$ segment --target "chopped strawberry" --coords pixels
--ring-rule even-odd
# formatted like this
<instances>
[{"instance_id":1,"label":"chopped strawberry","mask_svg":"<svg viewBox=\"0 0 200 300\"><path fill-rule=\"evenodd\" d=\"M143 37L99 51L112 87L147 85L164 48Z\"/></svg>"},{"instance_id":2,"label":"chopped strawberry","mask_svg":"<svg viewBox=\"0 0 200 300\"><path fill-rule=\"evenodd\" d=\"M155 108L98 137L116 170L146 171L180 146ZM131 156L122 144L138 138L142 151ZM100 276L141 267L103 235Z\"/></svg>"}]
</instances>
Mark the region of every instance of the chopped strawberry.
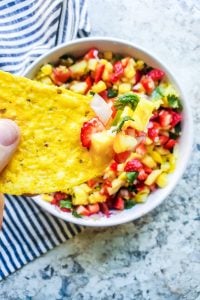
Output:
<instances>
[{"instance_id":1,"label":"chopped strawberry","mask_svg":"<svg viewBox=\"0 0 200 300\"><path fill-rule=\"evenodd\" d=\"M84 59L88 60L92 58L98 58L98 53L99 51L95 48L91 48L86 54L84 57Z\"/></svg>"},{"instance_id":2,"label":"chopped strawberry","mask_svg":"<svg viewBox=\"0 0 200 300\"><path fill-rule=\"evenodd\" d=\"M172 119L171 124L172 128L176 126L177 124L181 122L182 118L182 115L180 113L173 111L171 111Z\"/></svg>"},{"instance_id":3,"label":"chopped strawberry","mask_svg":"<svg viewBox=\"0 0 200 300\"><path fill-rule=\"evenodd\" d=\"M169 139L169 137L164 135L160 135L159 138L160 145L162 145L166 144Z\"/></svg>"},{"instance_id":4,"label":"chopped strawberry","mask_svg":"<svg viewBox=\"0 0 200 300\"><path fill-rule=\"evenodd\" d=\"M98 65L95 71L94 80L95 83L97 83L102 79L102 75L105 68L105 65L101 64L99 65Z\"/></svg>"},{"instance_id":5,"label":"chopped strawberry","mask_svg":"<svg viewBox=\"0 0 200 300\"><path fill-rule=\"evenodd\" d=\"M110 166L110 169L115 172L117 171L117 169L118 163L115 161L113 161Z\"/></svg>"},{"instance_id":6,"label":"chopped strawberry","mask_svg":"<svg viewBox=\"0 0 200 300\"><path fill-rule=\"evenodd\" d=\"M155 81L161 80L164 76L165 74L166 73L159 69L154 69L147 73L148 77L149 76Z\"/></svg>"},{"instance_id":7,"label":"chopped strawberry","mask_svg":"<svg viewBox=\"0 0 200 300\"><path fill-rule=\"evenodd\" d=\"M140 142L142 143L138 144L135 150L136 152L137 153L141 155L145 155L147 151L146 146L145 147L144 143Z\"/></svg>"},{"instance_id":8,"label":"chopped strawberry","mask_svg":"<svg viewBox=\"0 0 200 300\"><path fill-rule=\"evenodd\" d=\"M157 136L158 136L160 128L160 125L156 122L150 122L148 130L148 137L154 141Z\"/></svg>"},{"instance_id":9,"label":"chopped strawberry","mask_svg":"<svg viewBox=\"0 0 200 300\"><path fill-rule=\"evenodd\" d=\"M89 91L92 85L92 78L89 76L87 76L85 80L86 84L87 84L87 88L85 92L85 94Z\"/></svg>"},{"instance_id":10,"label":"chopped strawberry","mask_svg":"<svg viewBox=\"0 0 200 300\"><path fill-rule=\"evenodd\" d=\"M172 115L168 112L170 111L165 110L161 110L159 113L159 122L161 126L162 127L166 127L170 125L172 121Z\"/></svg>"},{"instance_id":11,"label":"chopped strawberry","mask_svg":"<svg viewBox=\"0 0 200 300\"><path fill-rule=\"evenodd\" d=\"M117 209L118 210L123 210L124 208L124 202L123 198L118 196L115 200L113 204L113 208Z\"/></svg>"},{"instance_id":12,"label":"chopped strawberry","mask_svg":"<svg viewBox=\"0 0 200 300\"><path fill-rule=\"evenodd\" d=\"M136 84L141 80L142 74L140 70L136 70L135 79L135 84Z\"/></svg>"},{"instance_id":13,"label":"chopped strawberry","mask_svg":"<svg viewBox=\"0 0 200 300\"><path fill-rule=\"evenodd\" d=\"M61 67L57 67L53 69L53 74L52 72L51 78L55 84L59 86L66 82L68 80L71 75L71 74L70 70L63 66L59 66Z\"/></svg>"},{"instance_id":14,"label":"chopped strawberry","mask_svg":"<svg viewBox=\"0 0 200 300\"><path fill-rule=\"evenodd\" d=\"M144 168L145 173L150 174L152 171L152 169L144 165L143 170Z\"/></svg>"},{"instance_id":15,"label":"chopped strawberry","mask_svg":"<svg viewBox=\"0 0 200 300\"><path fill-rule=\"evenodd\" d=\"M101 212L107 216L108 218L110 214L109 209L107 203L103 202L101 203L99 203Z\"/></svg>"},{"instance_id":16,"label":"chopped strawberry","mask_svg":"<svg viewBox=\"0 0 200 300\"><path fill-rule=\"evenodd\" d=\"M83 125L81 129L80 139L81 139L82 146L87 148L89 149L91 145L91 138L92 134L103 131L105 128L98 118L94 118L88 121L89 122L84 122Z\"/></svg>"},{"instance_id":17,"label":"chopped strawberry","mask_svg":"<svg viewBox=\"0 0 200 300\"><path fill-rule=\"evenodd\" d=\"M147 94L151 94L155 88L155 84L153 80L150 76L145 75L144 77L143 75L140 81L147 93Z\"/></svg>"},{"instance_id":18,"label":"chopped strawberry","mask_svg":"<svg viewBox=\"0 0 200 300\"><path fill-rule=\"evenodd\" d=\"M90 214L94 214L99 212L100 211L100 207L98 203L94 203L96 204L91 204L87 206L88 210L89 210Z\"/></svg>"},{"instance_id":19,"label":"chopped strawberry","mask_svg":"<svg viewBox=\"0 0 200 300\"><path fill-rule=\"evenodd\" d=\"M128 161L125 166L124 170L127 172L137 171L141 169L143 166L143 164L137 159L133 159L129 161Z\"/></svg>"},{"instance_id":20,"label":"chopped strawberry","mask_svg":"<svg viewBox=\"0 0 200 300\"><path fill-rule=\"evenodd\" d=\"M66 212L71 212L71 209L65 208L60 208L61 211Z\"/></svg>"},{"instance_id":21,"label":"chopped strawberry","mask_svg":"<svg viewBox=\"0 0 200 300\"><path fill-rule=\"evenodd\" d=\"M126 151L124 152L120 152L122 153L115 154L114 158L117 163L122 163L126 161L130 155L132 153L130 151Z\"/></svg>"},{"instance_id":22,"label":"chopped strawberry","mask_svg":"<svg viewBox=\"0 0 200 300\"><path fill-rule=\"evenodd\" d=\"M59 202L61 200L66 199L67 195L66 193L60 192L56 192L54 195L54 197L55 201Z\"/></svg>"},{"instance_id":23,"label":"chopped strawberry","mask_svg":"<svg viewBox=\"0 0 200 300\"><path fill-rule=\"evenodd\" d=\"M173 139L169 139L168 141L164 146L164 148L170 150L175 146L176 142L177 141Z\"/></svg>"},{"instance_id":24,"label":"chopped strawberry","mask_svg":"<svg viewBox=\"0 0 200 300\"><path fill-rule=\"evenodd\" d=\"M145 171L144 169L141 169L139 172L137 179L138 179L141 181L147 180L145 179L149 176L148 175Z\"/></svg>"},{"instance_id":25,"label":"chopped strawberry","mask_svg":"<svg viewBox=\"0 0 200 300\"><path fill-rule=\"evenodd\" d=\"M113 83L117 82L124 73L124 69L121 61L116 61L113 67L113 69L114 73L112 74L110 79L112 83Z\"/></svg>"},{"instance_id":26,"label":"chopped strawberry","mask_svg":"<svg viewBox=\"0 0 200 300\"><path fill-rule=\"evenodd\" d=\"M84 206L83 205L79 205L76 210L76 211L79 215L88 216L90 215L90 213L89 209L88 209Z\"/></svg>"},{"instance_id":27,"label":"chopped strawberry","mask_svg":"<svg viewBox=\"0 0 200 300\"><path fill-rule=\"evenodd\" d=\"M108 101L107 92L108 94L107 90L105 90L99 93L99 95L107 102Z\"/></svg>"},{"instance_id":28,"label":"chopped strawberry","mask_svg":"<svg viewBox=\"0 0 200 300\"><path fill-rule=\"evenodd\" d=\"M96 184L96 180L92 179L91 179L87 181L88 186L91 188L95 186Z\"/></svg>"}]
</instances>

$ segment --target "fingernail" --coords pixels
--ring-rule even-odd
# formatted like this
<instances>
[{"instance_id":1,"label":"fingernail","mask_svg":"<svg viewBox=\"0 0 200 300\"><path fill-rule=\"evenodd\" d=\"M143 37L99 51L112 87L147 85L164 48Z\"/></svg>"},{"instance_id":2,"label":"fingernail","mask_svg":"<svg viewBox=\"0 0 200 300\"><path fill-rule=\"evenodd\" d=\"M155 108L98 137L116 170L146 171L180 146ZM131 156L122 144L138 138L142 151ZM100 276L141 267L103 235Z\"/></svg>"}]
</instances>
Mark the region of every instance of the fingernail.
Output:
<instances>
[{"instance_id":1,"label":"fingernail","mask_svg":"<svg viewBox=\"0 0 200 300\"><path fill-rule=\"evenodd\" d=\"M15 143L17 140L19 136L19 130L17 126L13 121L5 119L1 119L3 120L0 120L0 144L4 146L9 146Z\"/></svg>"}]
</instances>

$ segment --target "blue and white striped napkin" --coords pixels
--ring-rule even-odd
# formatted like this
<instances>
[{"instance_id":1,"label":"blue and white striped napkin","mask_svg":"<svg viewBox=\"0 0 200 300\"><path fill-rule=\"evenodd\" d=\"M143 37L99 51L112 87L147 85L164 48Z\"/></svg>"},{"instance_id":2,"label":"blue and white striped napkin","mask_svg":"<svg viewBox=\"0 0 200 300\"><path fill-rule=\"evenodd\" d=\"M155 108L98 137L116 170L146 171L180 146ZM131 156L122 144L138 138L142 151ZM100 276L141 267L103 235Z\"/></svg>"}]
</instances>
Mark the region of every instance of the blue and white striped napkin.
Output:
<instances>
[{"instance_id":1,"label":"blue and white striped napkin","mask_svg":"<svg viewBox=\"0 0 200 300\"><path fill-rule=\"evenodd\" d=\"M66 42L76 37L81 37L89 34L90 28L87 12L87 0L0 0L0 68L13 73L22 74L28 65L39 56L57 44ZM29 198L12 196L6 195L6 201L2 231L0 231L0 280L6 277L26 264L56 246L64 242L81 231L81 227L60 220L43 211Z\"/></svg>"}]
</instances>

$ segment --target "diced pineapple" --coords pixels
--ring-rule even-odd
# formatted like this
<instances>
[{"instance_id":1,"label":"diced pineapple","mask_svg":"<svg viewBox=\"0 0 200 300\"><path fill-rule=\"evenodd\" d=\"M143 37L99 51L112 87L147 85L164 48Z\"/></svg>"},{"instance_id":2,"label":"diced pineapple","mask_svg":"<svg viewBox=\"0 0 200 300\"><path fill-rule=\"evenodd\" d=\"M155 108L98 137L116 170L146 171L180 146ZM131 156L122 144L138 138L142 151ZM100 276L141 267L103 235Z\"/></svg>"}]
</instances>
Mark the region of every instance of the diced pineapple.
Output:
<instances>
[{"instance_id":1,"label":"diced pineapple","mask_svg":"<svg viewBox=\"0 0 200 300\"><path fill-rule=\"evenodd\" d=\"M162 155L166 155L170 154L170 151L162 147L157 147L154 149Z\"/></svg>"},{"instance_id":2,"label":"diced pineapple","mask_svg":"<svg viewBox=\"0 0 200 300\"><path fill-rule=\"evenodd\" d=\"M146 199L150 192L150 189L147 187L144 188L144 189L136 194L134 198L137 203L143 203Z\"/></svg>"},{"instance_id":3,"label":"diced pineapple","mask_svg":"<svg viewBox=\"0 0 200 300\"><path fill-rule=\"evenodd\" d=\"M131 117L133 117L134 112L129 106L125 106L125 107L122 112L120 117L121 121L124 117L128 116Z\"/></svg>"},{"instance_id":4,"label":"diced pineapple","mask_svg":"<svg viewBox=\"0 0 200 300\"><path fill-rule=\"evenodd\" d=\"M142 163L148 167L151 168L156 168L157 164L156 163L150 155L145 155L142 159Z\"/></svg>"},{"instance_id":5,"label":"diced pineapple","mask_svg":"<svg viewBox=\"0 0 200 300\"><path fill-rule=\"evenodd\" d=\"M157 170L153 170L152 173L150 173L145 181L145 184L150 186L151 185L156 181L158 177L162 172L162 170L155 169Z\"/></svg>"},{"instance_id":6,"label":"diced pineapple","mask_svg":"<svg viewBox=\"0 0 200 300\"><path fill-rule=\"evenodd\" d=\"M121 132L116 135L116 136L113 143L113 148L116 153L120 153L126 151L134 150L137 144L137 140L134 137L126 135L123 133Z\"/></svg>"},{"instance_id":7,"label":"diced pineapple","mask_svg":"<svg viewBox=\"0 0 200 300\"><path fill-rule=\"evenodd\" d=\"M88 60L88 70L95 71L98 61L97 59L93 58L92 58Z\"/></svg>"},{"instance_id":8,"label":"diced pineapple","mask_svg":"<svg viewBox=\"0 0 200 300\"><path fill-rule=\"evenodd\" d=\"M52 66L53 65L47 64L41 67L41 72L45 75L50 75L51 74L53 69Z\"/></svg>"},{"instance_id":9,"label":"diced pineapple","mask_svg":"<svg viewBox=\"0 0 200 300\"><path fill-rule=\"evenodd\" d=\"M104 81L100 80L100 81L92 86L92 91L95 93L99 93L105 90L106 90L107 87Z\"/></svg>"},{"instance_id":10,"label":"diced pineapple","mask_svg":"<svg viewBox=\"0 0 200 300\"><path fill-rule=\"evenodd\" d=\"M168 183L167 177L167 173L164 172L162 173L157 177L156 182L158 186L162 188L166 186Z\"/></svg>"},{"instance_id":11,"label":"diced pineapple","mask_svg":"<svg viewBox=\"0 0 200 300\"><path fill-rule=\"evenodd\" d=\"M70 90L77 93L81 94L85 94L85 93L87 89L87 83L85 82L76 82L70 86Z\"/></svg>"},{"instance_id":12,"label":"diced pineapple","mask_svg":"<svg viewBox=\"0 0 200 300\"><path fill-rule=\"evenodd\" d=\"M120 178L117 178L113 180L112 183L112 187L109 187L107 188L109 195L112 195L116 193L124 184L126 180L124 178L124 180Z\"/></svg>"},{"instance_id":13,"label":"diced pineapple","mask_svg":"<svg viewBox=\"0 0 200 300\"><path fill-rule=\"evenodd\" d=\"M101 202L105 202L107 198L106 196L101 194L97 191L98 192L95 192L90 195L89 194L88 201L90 204L93 204Z\"/></svg>"},{"instance_id":14,"label":"diced pineapple","mask_svg":"<svg viewBox=\"0 0 200 300\"><path fill-rule=\"evenodd\" d=\"M112 60L113 55L111 51L105 51L103 54L104 58L107 60Z\"/></svg>"},{"instance_id":15,"label":"diced pineapple","mask_svg":"<svg viewBox=\"0 0 200 300\"><path fill-rule=\"evenodd\" d=\"M146 130L150 118L151 118L154 107L153 103L148 100L144 99L145 98L140 98L140 100L133 114L133 118L135 121L135 123L134 127L138 130L142 131Z\"/></svg>"},{"instance_id":16,"label":"diced pineapple","mask_svg":"<svg viewBox=\"0 0 200 300\"><path fill-rule=\"evenodd\" d=\"M113 72L113 67L112 63L108 62L107 63L105 67L105 69L109 71L109 72Z\"/></svg>"},{"instance_id":17,"label":"diced pineapple","mask_svg":"<svg viewBox=\"0 0 200 300\"><path fill-rule=\"evenodd\" d=\"M91 136L91 151L95 152L96 154L105 155L112 155L112 152L113 142L115 138L115 136L111 133L110 132L105 130L101 132L95 133Z\"/></svg>"},{"instance_id":18,"label":"diced pineapple","mask_svg":"<svg viewBox=\"0 0 200 300\"><path fill-rule=\"evenodd\" d=\"M119 94L123 94L128 92L131 91L131 84L129 83L123 83L119 84L119 89L118 90Z\"/></svg>"},{"instance_id":19,"label":"diced pineapple","mask_svg":"<svg viewBox=\"0 0 200 300\"><path fill-rule=\"evenodd\" d=\"M73 188L74 198L73 196L72 201L73 205L84 205L88 204L89 200L88 201L89 195L90 190L91 192L91 188L86 184L82 184L78 186L76 186Z\"/></svg>"},{"instance_id":20,"label":"diced pineapple","mask_svg":"<svg viewBox=\"0 0 200 300\"><path fill-rule=\"evenodd\" d=\"M73 74L80 75L80 76L85 74L87 72L87 68L88 64L86 60L82 60L78 62L69 67L70 70Z\"/></svg>"}]
</instances>

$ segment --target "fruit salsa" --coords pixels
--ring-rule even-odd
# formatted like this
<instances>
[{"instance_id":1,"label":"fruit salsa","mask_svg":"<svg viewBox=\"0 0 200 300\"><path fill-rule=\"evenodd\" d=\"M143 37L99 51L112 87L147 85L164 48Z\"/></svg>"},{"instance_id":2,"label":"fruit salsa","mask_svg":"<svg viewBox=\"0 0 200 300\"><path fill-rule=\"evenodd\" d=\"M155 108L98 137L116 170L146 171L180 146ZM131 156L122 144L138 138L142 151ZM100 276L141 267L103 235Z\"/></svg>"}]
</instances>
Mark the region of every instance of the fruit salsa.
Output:
<instances>
[{"instance_id":1,"label":"fruit salsa","mask_svg":"<svg viewBox=\"0 0 200 300\"><path fill-rule=\"evenodd\" d=\"M69 55L63 55L55 65L47 64L42 66L35 79L51 85L61 86L72 91L85 95L91 95L91 106L95 113L95 117L82 125L80 136L80 142L85 149L100 156L108 161L108 165L103 174L69 190L69 193L57 192L50 195L43 195L43 199L58 207L63 211L70 212L77 217L89 216L95 214L110 216L111 214L130 208L139 203L144 202L148 195L156 189L165 187L168 182L168 174L174 171L177 157L177 145L181 133L182 107L178 93L167 79L163 70L149 66L144 61L128 56L122 56L109 51L101 52L95 48L91 48L82 58L75 58Z\"/></svg>"}]
</instances>

